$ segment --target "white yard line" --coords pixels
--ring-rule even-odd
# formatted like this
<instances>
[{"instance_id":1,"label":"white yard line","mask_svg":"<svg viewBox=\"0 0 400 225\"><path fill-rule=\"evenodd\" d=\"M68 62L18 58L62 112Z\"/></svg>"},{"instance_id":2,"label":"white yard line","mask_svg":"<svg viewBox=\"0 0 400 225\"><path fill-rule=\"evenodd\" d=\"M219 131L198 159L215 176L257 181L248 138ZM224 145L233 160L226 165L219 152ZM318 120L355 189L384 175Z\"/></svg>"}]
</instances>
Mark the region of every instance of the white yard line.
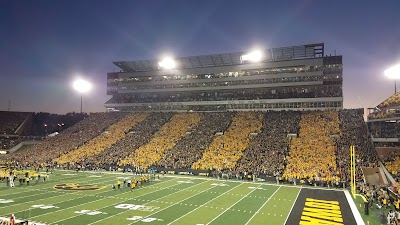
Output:
<instances>
[{"instance_id":1,"label":"white yard line","mask_svg":"<svg viewBox=\"0 0 400 225\"><path fill-rule=\"evenodd\" d=\"M354 214L354 218L356 221L357 225L365 225L365 223L362 218L360 213L357 208L357 207L354 202L351 195L348 190L345 190L344 193L351 209L353 216Z\"/></svg>"},{"instance_id":2,"label":"white yard line","mask_svg":"<svg viewBox=\"0 0 400 225\"><path fill-rule=\"evenodd\" d=\"M77 195L82 195L82 197L80 197L73 199L69 199L68 201L64 201L66 200L64 199L58 202L52 203L50 204L57 204L65 202L77 200L83 198L87 196L96 196L96 195L109 192L111 190L106 190L104 191L92 194L89 195L71 192L67 193L68 194L75 195L79 196ZM21 212L23 212L31 209L33 208L27 208L29 209L25 209L20 211L13 211L14 214ZM47 191L50 192L58 192L59 194L59 191ZM44 199L40 199L43 200L47 200L48 198ZM104 182L100 182L103 183L108 181L102 181ZM40 215L45 215L43 214L42 214Z\"/></svg>"},{"instance_id":3,"label":"white yard line","mask_svg":"<svg viewBox=\"0 0 400 225\"><path fill-rule=\"evenodd\" d=\"M258 182L241 180L232 179L230 180L225 180L221 179L219 180L214 178L206 177L200 177L192 176L194 177L182 175L170 175L167 177L173 178L177 178L196 179L209 179L217 181L233 182L240 183L257 184L271 186L279 186L295 188L303 189L305 188L309 189L328 190L333 191L337 191L341 192L342 191L346 189L340 188L316 187L307 185L297 184L298 185L280 184L278 185L275 183Z\"/></svg>"},{"instance_id":4,"label":"white yard line","mask_svg":"<svg viewBox=\"0 0 400 225\"><path fill-rule=\"evenodd\" d=\"M156 200L153 200L142 205L145 205L155 201L159 201L159 200L164 198L175 194L185 190L196 186L204 183L208 181L206 181L195 185L185 188L173 193L167 195L160 198ZM194 196L196 196L194 195L191 196L183 200L176 203L156 212L146 216L141 219L147 218L147 217L164 210L185 200ZM111 216L109 216L100 220L96 221L92 223L86 224L89 225L94 224L96 223L112 217L127 212L125 211L118 213ZM207 189L203 191L202 192L206 191L216 186L212 186L212 187ZM197 195L201 193L201 192L197 194L196 195ZM138 221L133 222L134 223Z\"/></svg>"},{"instance_id":5,"label":"white yard line","mask_svg":"<svg viewBox=\"0 0 400 225\"><path fill-rule=\"evenodd\" d=\"M54 211L48 213L42 214L36 216L30 217L33 218L41 216L50 214L56 212L61 211L78 206L91 203L91 202L86 202L87 203L77 204L79 205L74 205L70 207L65 208ZM119 195L129 193L127 192L122 192L122 193L115 195L112 196L117 196ZM100 192L102 193L106 193L114 190L106 190L108 191ZM94 201L91 201L94 202L101 200L104 200L104 198L99 199ZM144 187L141 189L146 189L150 187ZM159 182L161 183L155 184L156 185L161 184L164 182ZM144 196L142 195L138 196L136 197L139 197ZM95 194L94 195L100 194L101 193L97 193ZM149 192L152 193L154 192ZM145 193L144 195L146 195ZM85 197L84 195L83 197Z\"/></svg>"},{"instance_id":6,"label":"white yard line","mask_svg":"<svg viewBox=\"0 0 400 225\"><path fill-rule=\"evenodd\" d=\"M290 210L285 220L285 224L284 222L285 225L289 217L296 202L301 191L301 189L300 189L296 197Z\"/></svg>"},{"instance_id":7,"label":"white yard line","mask_svg":"<svg viewBox=\"0 0 400 225\"><path fill-rule=\"evenodd\" d=\"M245 225L247 225L259 212L266 204L278 191L281 187L277 187L279 188L267 199L264 203L253 215L247 222Z\"/></svg>"},{"instance_id":8,"label":"white yard line","mask_svg":"<svg viewBox=\"0 0 400 225\"><path fill-rule=\"evenodd\" d=\"M167 189L174 186L179 185L179 183L174 185L165 187L166 188L161 188L161 189L146 193L146 194L141 195L134 197L136 198L153 193L159 191L166 189ZM105 198L101 199L85 203L77 205L63 209L64 210L66 209L75 207L87 204L90 204L94 202L100 201L101 200L105 200L103 199ZM57 224L59 222L70 219L81 215L76 215L71 217L69 217L55 222L49 223L52 224ZM109 205L106 206L98 209L94 209L97 210L98 210L109 207ZM124 200L116 203L113 204L120 204L120 203L128 200ZM120 194L125 194L130 192L124 192ZM115 195L113 196L116 196L121 195L119 194ZM45 214L42 214L38 216L41 216ZM63 211L61 210L57 210L59 211ZM53 211L53 212L57 212L57 211ZM171 179L170 181L172 181ZM168 182L167 180L166 182ZM161 182L160 184L162 184Z\"/></svg>"},{"instance_id":9,"label":"white yard line","mask_svg":"<svg viewBox=\"0 0 400 225\"><path fill-rule=\"evenodd\" d=\"M61 196L68 195L75 195L78 193L67 192L59 195L56 195L51 197L45 198L48 199L49 199ZM19 205L21 204L25 204L31 202L37 201L39 200L35 199L34 200L22 202L21 203L13 204L13 206ZM19 198L23 198L33 196L39 195L44 193L38 193L40 194L32 195L31 195L20 197ZM5 206L0 206L0 209L6 207L10 207L7 205ZM17 199L18 199L18 198L14 198Z\"/></svg>"},{"instance_id":10,"label":"white yard line","mask_svg":"<svg viewBox=\"0 0 400 225\"><path fill-rule=\"evenodd\" d=\"M207 223L207 225L211 223L218 218L227 211L242 200L246 197L253 192L258 189L258 187L260 187L261 186L260 184L256 189L255 187L252 191L245 195L229 207L227 208L216 217Z\"/></svg>"},{"instance_id":11,"label":"white yard line","mask_svg":"<svg viewBox=\"0 0 400 225\"><path fill-rule=\"evenodd\" d=\"M176 219L168 224L169 225L175 222L191 213L195 211L203 206L216 199L226 194L230 191L231 191L236 188L245 183L242 183L226 191L222 194L217 197L210 200L205 203L204 203L198 207L191 211L190 211L187 213Z\"/></svg>"}]
</instances>

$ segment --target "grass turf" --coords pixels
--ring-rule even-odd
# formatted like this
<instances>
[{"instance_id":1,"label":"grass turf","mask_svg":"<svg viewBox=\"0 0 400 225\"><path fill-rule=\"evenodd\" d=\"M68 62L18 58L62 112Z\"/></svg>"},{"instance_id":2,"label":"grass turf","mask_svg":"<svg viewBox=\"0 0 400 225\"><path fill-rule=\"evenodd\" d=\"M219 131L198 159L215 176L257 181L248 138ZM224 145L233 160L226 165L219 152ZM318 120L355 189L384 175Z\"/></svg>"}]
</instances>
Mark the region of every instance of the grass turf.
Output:
<instances>
[{"instance_id":1,"label":"grass turf","mask_svg":"<svg viewBox=\"0 0 400 225\"><path fill-rule=\"evenodd\" d=\"M156 225L160 224L216 224L220 225L241 224L251 225L260 224L269 224L274 225L285 224L295 202L300 190L299 186L294 187L246 182L228 182L221 180L173 176L160 177L160 180L144 184L131 192L128 188L118 190L112 190L111 185L116 183L118 177L132 177L132 174L122 173L109 174L63 171L56 171L45 184L41 181L37 186L32 181L30 186L16 184L16 188L9 188L2 184L0 188L0 216L8 217L13 212L17 219L26 219L47 224L69 224L73 225L88 224L152 224ZM55 185L64 183L91 184L104 189L86 191L70 190L59 190L54 188ZM6 200L13 200L12 204L7 202Z\"/></svg>"}]
</instances>

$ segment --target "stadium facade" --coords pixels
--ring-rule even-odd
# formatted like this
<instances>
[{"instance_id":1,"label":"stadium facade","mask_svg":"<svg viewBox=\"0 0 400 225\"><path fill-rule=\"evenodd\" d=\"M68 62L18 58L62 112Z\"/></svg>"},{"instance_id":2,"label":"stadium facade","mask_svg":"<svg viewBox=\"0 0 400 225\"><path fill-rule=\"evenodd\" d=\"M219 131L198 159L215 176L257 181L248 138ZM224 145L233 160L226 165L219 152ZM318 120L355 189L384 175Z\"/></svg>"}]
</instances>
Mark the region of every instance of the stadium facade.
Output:
<instances>
[{"instance_id":1,"label":"stadium facade","mask_svg":"<svg viewBox=\"0 0 400 225\"><path fill-rule=\"evenodd\" d=\"M237 52L173 58L176 67L167 69L162 67L159 60L118 61L113 63L120 68L120 72L111 72L107 74L107 94L113 97L104 104L108 111L243 111L258 110L262 111L273 110L310 110L343 109L342 83L343 79L342 56L324 56L324 43L267 49L260 51L260 58L254 62L245 58L250 53L242 52Z\"/></svg>"}]
</instances>

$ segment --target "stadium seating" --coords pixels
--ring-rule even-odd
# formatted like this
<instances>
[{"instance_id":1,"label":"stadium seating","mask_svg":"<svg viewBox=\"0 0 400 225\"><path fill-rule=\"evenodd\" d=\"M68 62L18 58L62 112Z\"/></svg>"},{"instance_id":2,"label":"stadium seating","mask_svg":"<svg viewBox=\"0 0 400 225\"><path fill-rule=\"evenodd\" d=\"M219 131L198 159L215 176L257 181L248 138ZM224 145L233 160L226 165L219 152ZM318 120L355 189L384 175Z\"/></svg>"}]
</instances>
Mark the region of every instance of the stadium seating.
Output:
<instances>
[{"instance_id":1,"label":"stadium seating","mask_svg":"<svg viewBox=\"0 0 400 225\"><path fill-rule=\"evenodd\" d=\"M215 137L213 141L203 155L201 159L192 165L192 169L215 169L220 171L224 169L234 169L238 160L242 157L244 150L248 147L249 141L249 135L252 133L256 133L261 132L263 116L261 113L249 112L238 112L234 118L230 126L224 135Z\"/></svg>"},{"instance_id":2,"label":"stadium seating","mask_svg":"<svg viewBox=\"0 0 400 225\"><path fill-rule=\"evenodd\" d=\"M75 125L65 130L58 135L54 137L49 138L38 144L30 146L7 157L6 160L11 161L19 161L26 165L37 166L46 163L50 163L54 159L73 150L78 148L103 132L108 127L126 115L126 113L93 113L88 117Z\"/></svg>"},{"instance_id":3,"label":"stadium seating","mask_svg":"<svg viewBox=\"0 0 400 225\"><path fill-rule=\"evenodd\" d=\"M263 174L272 175L278 171L283 171L285 164L285 158L288 153L288 147L290 139L288 138L288 134L298 134L299 128L300 112L292 111L273 111L265 114L265 118L263 122L263 130L251 143L248 149L246 149L244 155L238 163L236 170L242 173L247 172L258 174Z\"/></svg>"},{"instance_id":4,"label":"stadium seating","mask_svg":"<svg viewBox=\"0 0 400 225\"><path fill-rule=\"evenodd\" d=\"M119 141L104 151L97 155L92 156L88 158L83 163L88 166L93 165L103 165L108 166L113 165L117 165L119 161L127 157L134 150L147 143L160 128L163 125L170 119L173 113L151 113L147 118L131 129L131 131L126 135L125 139Z\"/></svg>"},{"instance_id":5,"label":"stadium seating","mask_svg":"<svg viewBox=\"0 0 400 225\"><path fill-rule=\"evenodd\" d=\"M146 144L142 146L137 149L130 155L126 158L120 161L120 164L126 165L130 165L136 167L140 167L145 169L149 167L157 162L164 156L165 152L173 148L177 143L190 129L198 124L200 120L200 115L197 113L180 113L173 116L170 121L160 128L160 131Z\"/></svg>"},{"instance_id":6,"label":"stadium seating","mask_svg":"<svg viewBox=\"0 0 400 225\"><path fill-rule=\"evenodd\" d=\"M0 134L13 134L16 130L29 115L31 115L31 113L27 112L15 112L1 111L0 114Z\"/></svg>"},{"instance_id":7,"label":"stadium seating","mask_svg":"<svg viewBox=\"0 0 400 225\"><path fill-rule=\"evenodd\" d=\"M216 133L225 131L228 127L232 119L233 113L201 113L201 119L198 125L191 130L189 134L185 135L171 150L167 152L163 158L156 164L159 166L169 168L182 168L189 169L193 163L197 161L201 158L204 151L211 143Z\"/></svg>"},{"instance_id":8,"label":"stadium seating","mask_svg":"<svg viewBox=\"0 0 400 225\"><path fill-rule=\"evenodd\" d=\"M102 152L106 149L110 147L118 141L125 138L125 133L129 131L133 127L144 120L148 115L148 113L139 113L135 114L130 114L126 116L119 121L110 126L105 132L94 138L84 145L81 146L77 149L69 152L53 160L56 164L74 163L83 161L87 158L98 154Z\"/></svg>"},{"instance_id":9,"label":"stadium seating","mask_svg":"<svg viewBox=\"0 0 400 225\"><path fill-rule=\"evenodd\" d=\"M349 148L350 145L354 145L356 150L357 166L362 167L377 167L377 154L373 148L371 140L368 134L367 126L364 121L363 114L363 109L344 109L339 112L340 124L340 139L336 141L338 141L337 158L338 172L343 180L349 179L349 161L350 157ZM362 175L361 170L356 171L359 178Z\"/></svg>"},{"instance_id":10,"label":"stadium seating","mask_svg":"<svg viewBox=\"0 0 400 225\"><path fill-rule=\"evenodd\" d=\"M301 179L308 178L313 178L318 181L329 181L336 180L336 147L331 135L339 135L339 119L338 112L334 111L325 111L323 112L303 112L301 117L299 138L295 138L290 145L290 152L288 157L287 155L288 164L283 175L285 179L297 178Z\"/></svg>"}]
</instances>

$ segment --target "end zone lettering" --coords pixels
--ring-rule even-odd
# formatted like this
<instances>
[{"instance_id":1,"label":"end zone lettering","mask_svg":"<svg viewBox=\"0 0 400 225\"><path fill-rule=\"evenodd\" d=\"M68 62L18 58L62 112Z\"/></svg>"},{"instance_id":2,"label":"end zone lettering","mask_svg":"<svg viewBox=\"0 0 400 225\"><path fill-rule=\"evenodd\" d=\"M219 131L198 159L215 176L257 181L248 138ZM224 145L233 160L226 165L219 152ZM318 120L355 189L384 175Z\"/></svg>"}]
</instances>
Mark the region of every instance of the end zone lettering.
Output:
<instances>
[{"instance_id":1,"label":"end zone lettering","mask_svg":"<svg viewBox=\"0 0 400 225\"><path fill-rule=\"evenodd\" d=\"M339 202L335 201L329 201L310 198L307 198L305 204L301 218L300 225L317 224L323 224L328 223L334 225L343 225L343 219L341 215L340 207L339 206Z\"/></svg>"},{"instance_id":2,"label":"end zone lettering","mask_svg":"<svg viewBox=\"0 0 400 225\"><path fill-rule=\"evenodd\" d=\"M305 206L302 213L301 220L299 224L302 225L322 224L339 225L343 225L343 220L340 209L339 202L337 201L329 201L310 198L306 198Z\"/></svg>"}]
</instances>

